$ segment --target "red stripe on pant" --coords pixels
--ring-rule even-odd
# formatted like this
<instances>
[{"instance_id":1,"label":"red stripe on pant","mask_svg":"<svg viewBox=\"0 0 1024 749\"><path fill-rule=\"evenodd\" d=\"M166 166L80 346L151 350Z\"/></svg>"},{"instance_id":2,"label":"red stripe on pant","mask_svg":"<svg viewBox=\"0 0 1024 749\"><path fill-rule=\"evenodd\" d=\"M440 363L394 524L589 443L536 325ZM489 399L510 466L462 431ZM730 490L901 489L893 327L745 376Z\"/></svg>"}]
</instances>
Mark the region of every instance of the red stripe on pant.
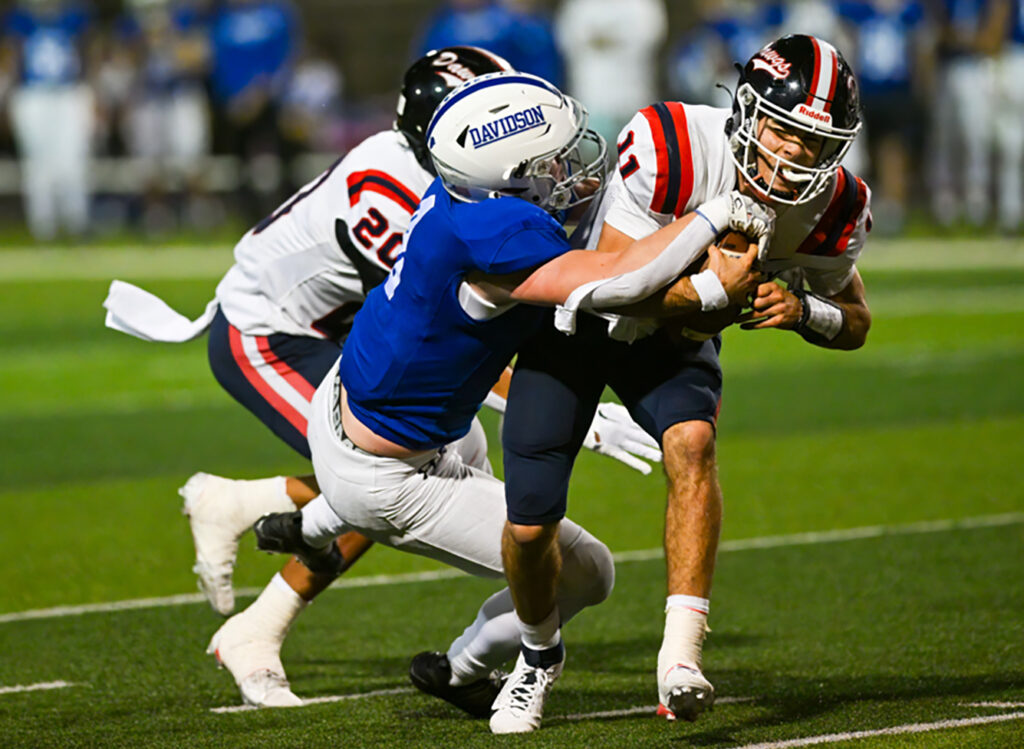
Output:
<instances>
[{"instance_id":1,"label":"red stripe on pant","mask_svg":"<svg viewBox=\"0 0 1024 749\"><path fill-rule=\"evenodd\" d=\"M307 433L307 419L286 401L263 379L258 371L250 362L243 347L240 331L233 326L229 325L229 340L233 356L240 369L247 380L269 404L297 430L305 437ZM256 337L258 347L262 352L264 346L270 349L265 337ZM312 396L312 388L310 388L310 399Z\"/></svg>"}]
</instances>

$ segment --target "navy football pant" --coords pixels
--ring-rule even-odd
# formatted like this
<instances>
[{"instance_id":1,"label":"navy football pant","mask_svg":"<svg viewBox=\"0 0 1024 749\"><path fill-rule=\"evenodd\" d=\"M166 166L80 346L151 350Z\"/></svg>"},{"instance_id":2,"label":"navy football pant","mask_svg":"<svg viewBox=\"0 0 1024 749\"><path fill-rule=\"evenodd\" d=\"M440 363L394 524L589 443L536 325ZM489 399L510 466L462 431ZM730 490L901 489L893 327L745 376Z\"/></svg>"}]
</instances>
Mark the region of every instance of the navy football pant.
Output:
<instances>
[{"instance_id":1,"label":"navy football pant","mask_svg":"<svg viewBox=\"0 0 1024 749\"><path fill-rule=\"evenodd\" d=\"M531 525L555 522L566 514L568 485L573 463L584 439L605 386L610 386L639 425L660 443L665 430L677 423L701 419L715 425L722 391L722 376L718 355L722 341L717 337L702 343L672 339L662 330L631 345L607 339L605 320L581 314L575 335L566 337L549 324L518 353L502 433L508 519L514 523Z\"/></svg>"},{"instance_id":2,"label":"navy football pant","mask_svg":"<svg viewBox=\"0 0 1024 749\"><path fill-rule=\"evenodd\" d=\"M210 328L208 339L208 357L213 374L224 389L251 412L292 448L309 459L311 455L306 435L310 404L313 394L327 372L340 356L342 346L329 340L283 334L256 336L243 334L229 322L219 309Z\"/></svg>"}]
</instances>

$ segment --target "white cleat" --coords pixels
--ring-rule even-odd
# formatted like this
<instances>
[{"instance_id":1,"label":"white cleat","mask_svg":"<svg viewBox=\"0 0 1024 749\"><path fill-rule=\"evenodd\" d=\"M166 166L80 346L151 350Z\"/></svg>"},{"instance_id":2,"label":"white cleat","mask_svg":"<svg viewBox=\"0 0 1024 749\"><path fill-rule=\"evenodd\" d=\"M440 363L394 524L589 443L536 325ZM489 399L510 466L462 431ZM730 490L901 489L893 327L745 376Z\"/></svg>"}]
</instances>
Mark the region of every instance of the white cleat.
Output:
<instances>
[{"instance_id":1,"label":"white cleat","mask_svg":"<svg viewBox=\"0 0 1024 749\"><path fill-rule=\"evenodd\" d=\"M281 642L270 638L260 637L248 623L246 613L242 612L226 621L212 637L206 652L215 656L219 666L227 669L233 676L245 703L259 707L294 707L303 705L303 700L292 692L280 659Z\"/></svg>"},{"instance_id":2,"label":"white cleat","mask_svg":"<svg viewBox=\"0 0 1024 749\"><path fill-rule=\"evenodd\" d=\"M712 709L714 701L714 688L703 675L699 668L682 664L675 664L667 670L659 681L659 702L657 714L671 721L678 720L695 721L703 713Z\"/></svg>"},{"instance_id":3,"label":"white cleat","mask_svg":"<svg viewBox=\"0 0 1024 749\"><path fill-rule=\"evenodd\" d=\"M197 577L198 587L206 596L212 608L223 616L231 615L235 605L232 577L240 536L251 526L244 510L244 498L236 486L239 482L200 472L190 477L178 493L184 498L183 513L188 516L197 557L193 569Z\"/></svg>"},{"instance_id":4,"label":"white cleat","mask_svg":"<svg viewBox=\"0 0 1024 749\"><path fill-rule=\"evenodd\" d=\"M523 733L532 732L540 727L543 713L544 704L552 686L561 674L565 660L547 668L533 667L527 665L521 652L515 666L492 705L493 712L489 722L493 734Z\"/></svg>"}]
</instances>

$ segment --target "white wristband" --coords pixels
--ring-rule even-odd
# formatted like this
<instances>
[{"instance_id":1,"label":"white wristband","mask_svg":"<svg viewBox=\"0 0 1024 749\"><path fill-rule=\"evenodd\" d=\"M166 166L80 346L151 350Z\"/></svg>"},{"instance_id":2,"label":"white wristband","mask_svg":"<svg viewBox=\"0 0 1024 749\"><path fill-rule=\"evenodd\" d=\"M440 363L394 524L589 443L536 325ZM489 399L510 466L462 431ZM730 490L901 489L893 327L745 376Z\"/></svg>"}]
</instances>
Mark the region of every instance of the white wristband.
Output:
<instances>
[{"instance_id":1,"label":"white wristband","mask_svg":"<svg viewBox=\"0 0 1024 749\"><path fill-rule=\"evenodd\" d=\"M712 269L708 269L689 278L701 302L702 311L712 311L722 309L729 305L729 298L717 274Z\"/></svg>"}]
</instances>

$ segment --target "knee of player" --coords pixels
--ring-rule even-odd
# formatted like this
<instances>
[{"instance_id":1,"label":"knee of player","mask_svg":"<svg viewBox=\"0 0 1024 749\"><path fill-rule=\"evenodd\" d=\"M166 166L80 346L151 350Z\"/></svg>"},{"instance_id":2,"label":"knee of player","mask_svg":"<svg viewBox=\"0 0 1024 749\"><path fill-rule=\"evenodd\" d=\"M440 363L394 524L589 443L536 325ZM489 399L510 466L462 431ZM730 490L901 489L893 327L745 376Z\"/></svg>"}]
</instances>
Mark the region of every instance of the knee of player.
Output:
<instances>
[{"instance_id":1,"label":"knee of player","mask_svg":"<svg viewBox=\"0 0 1024 749\"><path fill-rule=\"evenodd\" d=\"M685 476L695 468L709 468L713 466L716 458L715 445L715 428L711 423L701 420L695 420L675 424L664 432L662 442L665 467L670 480L675 476Z\"/></svg>"},{"instance_id":2,"label":"knee of player","mask_svg":"<svg viewBox=\"0 0 1024 749\"><path fill-rule=\"evenodd\" d=\"M558 523L553 523L534 525L521 524L509 522L506 527L506 536L517 545L523 547L534 547L547 546L554 543L557 533Z\"/></svg>"},{"instance_id":3,"label":"knee of player","mask_svg":"<svg viewBox=\"0 0 1024 749\"><path fill-rule=\"evenodd\" d=\"M607 599L614 587L615 575L614 563L611 552L605 544L594 537L589 535L575 546L572 554L564 558L561 575L562 584L572 589L572 594L587 606L597 605Z\"/></svg>"}]
</instances>

